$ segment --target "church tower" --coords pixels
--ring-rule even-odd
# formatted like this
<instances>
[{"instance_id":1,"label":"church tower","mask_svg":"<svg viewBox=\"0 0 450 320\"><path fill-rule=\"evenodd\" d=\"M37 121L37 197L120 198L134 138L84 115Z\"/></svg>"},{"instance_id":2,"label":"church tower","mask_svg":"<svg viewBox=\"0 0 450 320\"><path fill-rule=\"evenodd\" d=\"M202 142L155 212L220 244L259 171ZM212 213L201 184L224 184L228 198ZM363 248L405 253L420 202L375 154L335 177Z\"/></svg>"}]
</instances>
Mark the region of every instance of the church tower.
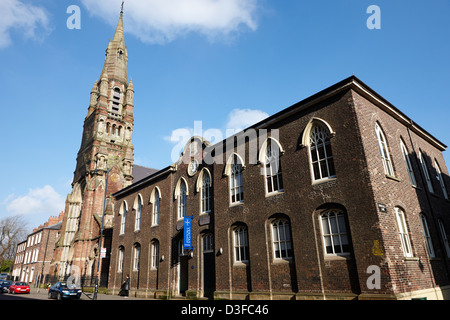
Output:
<instances>
[{"instance_id":1,"label":"church tower","mask_svg":"<svg viewBox=\"0 0 450 320\"><path fill-rule=\"evenodd\" d=\"M99 78L93 85L87 115L84 121L83 133L72 184L72 192L67 196L64 219L59 240L56 246L53 275L63 277L76 273L86 277L96 275L100 251L99 244L101 224L104 207L104 199L106 198L104 225L104 235L102 247L107 248L106 257L101 259L100 276L108 276L109 260L113 211L110 195L132 184L133 152L132 138L134 117L133 112L133 101L134 91L132 81L128 80L127 67L128 54L124 39L123 16L123 6L114 36L107 46L104 65ZM106 181L107 186L105 198Z\"/></svg>"}]
</instances>

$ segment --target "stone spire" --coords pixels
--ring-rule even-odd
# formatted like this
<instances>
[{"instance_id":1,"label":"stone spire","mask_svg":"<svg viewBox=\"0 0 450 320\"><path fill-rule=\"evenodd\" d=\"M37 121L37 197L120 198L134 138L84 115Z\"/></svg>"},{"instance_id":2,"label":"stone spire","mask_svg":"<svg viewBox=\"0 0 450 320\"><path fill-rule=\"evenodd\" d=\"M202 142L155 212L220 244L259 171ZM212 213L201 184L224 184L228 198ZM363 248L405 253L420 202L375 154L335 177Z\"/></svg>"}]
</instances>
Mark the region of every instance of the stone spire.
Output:
<instances>
[{"instance_id":1,"label":"stone spire","mask_svg":"<svg viewBox=\"0 0 450 320\"><path fill-rule=\"evenodd\" d=\"M125 85L128 85L127 64L128 56L124 38L123 15L123 1L122 6L118 23L114 35L113 40L109 42L106 52L105 63L100 78L101 80L105 72L107 72L109 80L115 80L120 82Z\"/></svg>"}]
</instances>

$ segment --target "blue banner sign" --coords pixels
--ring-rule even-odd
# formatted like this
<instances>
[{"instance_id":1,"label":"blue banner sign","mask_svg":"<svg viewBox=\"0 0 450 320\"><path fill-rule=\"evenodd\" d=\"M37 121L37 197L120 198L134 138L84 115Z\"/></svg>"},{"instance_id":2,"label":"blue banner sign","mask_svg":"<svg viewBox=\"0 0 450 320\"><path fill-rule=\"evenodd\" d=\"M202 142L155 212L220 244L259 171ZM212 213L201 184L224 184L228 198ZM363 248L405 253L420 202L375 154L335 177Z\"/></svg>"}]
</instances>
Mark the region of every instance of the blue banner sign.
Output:
<instances>
[{"instance_id":1,"label":"blue banner sign","mask_svg":"<svg viewBox=\"0 0 450 320\"><path fill-rule=\"evenodd\" d=\"M189 216L191 217L184 217L184 229L183 234L184 238L183 243L183 249L187 250L191 250L193 249L191 239L191 227L193 216Z\"/></svg>"}]
</instances>

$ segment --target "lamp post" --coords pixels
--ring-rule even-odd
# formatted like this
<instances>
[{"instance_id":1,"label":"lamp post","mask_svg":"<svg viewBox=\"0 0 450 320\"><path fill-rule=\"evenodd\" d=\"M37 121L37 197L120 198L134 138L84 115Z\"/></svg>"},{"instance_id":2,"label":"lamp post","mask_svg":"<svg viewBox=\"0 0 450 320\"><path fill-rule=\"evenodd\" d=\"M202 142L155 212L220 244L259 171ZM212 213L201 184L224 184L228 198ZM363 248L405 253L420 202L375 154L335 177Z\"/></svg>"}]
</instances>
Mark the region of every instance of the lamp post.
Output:
<instances>
[{"instance_id":1,"label":"lamp post","mask_svg":"<svg viewBox=\"0 0 450 320\"><path fill-rule=\"evenodd\" d=\"M97 300L98 287L99 277L99 272L100 264L103 235L104 219L106 208L106 203L107 189L109 173L109 167L107 167L106 177L105 186L104 200L103 211L101 222L100 236L99 243L99 257L97 263L97 267L95 283L95 287L94 291L93 300Z\"/></svg>"}]
</instances>

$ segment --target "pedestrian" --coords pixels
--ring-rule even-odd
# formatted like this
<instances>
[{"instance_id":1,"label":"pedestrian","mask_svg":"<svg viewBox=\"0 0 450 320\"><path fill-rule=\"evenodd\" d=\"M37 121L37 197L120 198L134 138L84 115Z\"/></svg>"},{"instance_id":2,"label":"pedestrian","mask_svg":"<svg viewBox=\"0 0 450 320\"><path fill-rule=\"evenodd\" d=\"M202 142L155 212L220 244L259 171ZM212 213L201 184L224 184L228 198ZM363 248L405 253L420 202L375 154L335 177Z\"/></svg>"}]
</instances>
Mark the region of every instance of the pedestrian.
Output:
<instances>
[{"instance_id":1,"label":"pedestrian","mask_svg":"<svg viewBox=\"0 0 450 320\"><path fill-rule=\"evenodd\" d=\"M129 294L130 282L129 276L127 273L126 278L123 282L121 286L121 289L119 293L119 296L125 296L123 297L128 298Z\"/></svg>"}]
</instances>

